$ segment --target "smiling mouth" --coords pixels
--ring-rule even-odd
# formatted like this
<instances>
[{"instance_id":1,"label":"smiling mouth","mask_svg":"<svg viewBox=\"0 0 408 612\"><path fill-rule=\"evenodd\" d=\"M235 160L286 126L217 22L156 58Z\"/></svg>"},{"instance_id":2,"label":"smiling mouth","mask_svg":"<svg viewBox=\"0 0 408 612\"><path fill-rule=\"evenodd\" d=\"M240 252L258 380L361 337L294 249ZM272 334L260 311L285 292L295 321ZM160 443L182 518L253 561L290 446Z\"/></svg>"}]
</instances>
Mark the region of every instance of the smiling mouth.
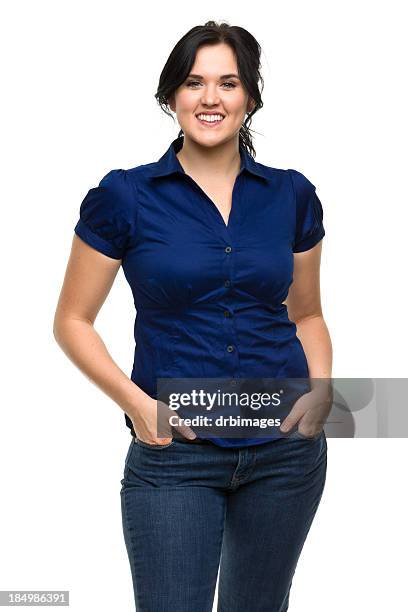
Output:
<instances>
[{"instance_id":1,"label":"smiling mouth","mask_svg":"<svg viewBox=\"0 0 408 612\"><path fill-rule=\"evenodd\" d=\"M225 116L215 113L213 115L205 114L200 114L196 115L197 120L203 125L207 127L212 127L221 124Z\"/></svg>"}]
</instances>

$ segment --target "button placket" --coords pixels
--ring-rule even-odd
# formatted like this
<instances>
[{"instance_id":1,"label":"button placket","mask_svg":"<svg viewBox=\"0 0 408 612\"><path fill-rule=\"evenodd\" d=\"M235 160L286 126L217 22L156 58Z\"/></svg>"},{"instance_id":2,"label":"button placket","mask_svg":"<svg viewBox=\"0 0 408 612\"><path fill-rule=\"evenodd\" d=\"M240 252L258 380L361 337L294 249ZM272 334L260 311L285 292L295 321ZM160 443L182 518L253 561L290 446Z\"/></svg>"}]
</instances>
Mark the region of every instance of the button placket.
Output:
<instances>
[{"instance_id":1,"label":"button placket","mask_svg":"<svg viewBox=\"0 0 408 612\"><path fill-rule=\"evenodd\" d=\"M225 337L225 349L226 353L229 357L234 373L236 373L238 364L238 353L236 344L235 323L234 325L232 306L233 289L232 274L234 258L234 250L232 244L227 244L224 248L224 262L223 269L225 272L224 286L226 290L224 307L222 313L224 319L226 332Z\"/></svg>"}]
</instances>

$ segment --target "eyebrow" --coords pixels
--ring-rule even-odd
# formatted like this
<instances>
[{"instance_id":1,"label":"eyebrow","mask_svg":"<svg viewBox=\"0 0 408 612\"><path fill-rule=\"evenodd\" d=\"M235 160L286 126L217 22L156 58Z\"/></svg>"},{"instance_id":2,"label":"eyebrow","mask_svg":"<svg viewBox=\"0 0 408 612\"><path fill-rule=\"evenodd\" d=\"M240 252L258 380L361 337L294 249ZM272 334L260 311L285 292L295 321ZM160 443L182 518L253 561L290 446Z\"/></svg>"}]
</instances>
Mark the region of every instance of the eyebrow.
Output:
<instances>
[{"instance_id":1,"label":"eyebrow","mask_svg":"<svg viewBox=\"0 0 408 612\"><path fill-rule=\"evenodd\" d=\"M231 73L229 74L221 75L220 77L221 81L222 79L235 78L239 80L239 76L237 74ZM202 80L204 78L200 75L196 74L189 74L187 78L194 78Z\"/></svg>"}]
</instances>

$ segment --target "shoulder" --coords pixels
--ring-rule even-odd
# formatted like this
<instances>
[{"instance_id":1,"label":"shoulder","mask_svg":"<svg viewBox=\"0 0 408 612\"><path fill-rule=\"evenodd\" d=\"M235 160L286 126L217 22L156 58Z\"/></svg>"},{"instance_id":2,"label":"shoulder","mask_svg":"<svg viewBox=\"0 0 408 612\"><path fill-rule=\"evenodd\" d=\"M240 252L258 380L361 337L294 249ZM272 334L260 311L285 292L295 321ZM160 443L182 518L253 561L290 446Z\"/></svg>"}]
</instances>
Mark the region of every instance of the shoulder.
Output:
<instances>
[{"instance_id":1,"label":"shoulder","mask_svg":"<svg viewBox=\"0 0 408 612\"><path fill-rule=\"evenodd\" d=\"M277 182L284 181L286 177L286 170L281 168L276 167L262 163L256 160L252 157L249 156L247 157L250 170L254 171L262 176L271 182Z\"/></svg>"},{"instance_id":2,"label":"shoulder","mask_svg":"<svg viewBox=\"0 0 408 612\"><path fill-rule=\"evenodd\" d=\"M265 177L273 182L278 182L279 184L283 184L290 190L295 193L298 198L302 199L302 196L309 195L315 190L315 186L301 171L291 168L280 168L256 162L256 167Z\"/></svg>"},{"instance_id":3,"label":"shoulder","mask_svg":"<svg viewBox=\"0 0 408 612\"><path fill-rule=\"evenodd\" d=\"M151 162L149 163L144 163L128 169L126 171L129 181L134 183L136 186L141 184L144 180L149 179L154 173L158 166L158 162Z\"/></svg>"},{"instance_id":4,"label":"shoulder","mask_svg":"<svg viewBox=\"0 0 408 612\"><path fill-rule=\"evenodd\" d=\"M99 181L93 184L97 186L90 189L85 200L87 202L89 198L101 207L106 207L117 214L121 214L125 217L137 213L138 205L139 183L140 183L138 168L122 169L124 168L114 168L105 173Z\"/></svg>"},{"instance_id":5,"label":"shoulder","mask_svg":"<svg viewBox=\"0 0 408 612\"><path fill-rule=\"evenodd\" d=\"M310 197L315 190L315 186L310 179L306 177L303 173L298 170L294 169L287 169L287 172L291 180L296 197L301 201L302 199Z\"/></svg>"},{"instance_id":6,"label":"shoulder","mask_svg":"<svg viewBox=\"0 0 408 612\"><path fill-rule=\"evenodd\" d=\"M293 187L293 198L296 221L296 233L293 245L293 252L299 252L308 250L320 241L325 235L325 230L323 224L323 210L321 202L317 194L315 185L301 172L295 169L288 169L287 172Z\"/></svg>"},{"instance_id":7,"label":"shoulder","mask_svg":"<svg viewBox=\"0 0 408 612\"><path fill-rule=\"evenodd\" d=\"M137 220L137 208L134 181L125 169L112 169L103 175L98 185L90 188L81 203L79 213L79 218L75 228L76 234L91 246L108 256L118 259L123 257L131 238L134 234Z\"/></svg>"},{"instance_id":8,"label":"shoulder","mask_svg":"<svg viewBox=\"0 0 408 612\"><path fill-rule=\"evenodd\" d=\"M135 178L129 170L121 169L112 169L105 174L99 182L98 189L104 192L108 195L113 196L115 201L119 203L129 204L129 200L133 199L136 193L136 183Z\"/></svg>"}]
</instances>

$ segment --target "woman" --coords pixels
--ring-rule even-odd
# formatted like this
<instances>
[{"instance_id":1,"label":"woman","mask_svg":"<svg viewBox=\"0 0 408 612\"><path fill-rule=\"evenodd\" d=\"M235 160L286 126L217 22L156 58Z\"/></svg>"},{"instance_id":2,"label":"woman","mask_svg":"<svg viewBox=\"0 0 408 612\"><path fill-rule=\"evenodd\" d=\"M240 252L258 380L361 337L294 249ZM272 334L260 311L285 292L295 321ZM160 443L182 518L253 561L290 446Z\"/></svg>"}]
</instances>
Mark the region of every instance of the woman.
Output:
<instances>
[{"instance_id":1,"label":"woman","mask_svg":"<svg viewBox=\"0 0 408 612\"><path fill-rule=\"evenodd\" d=\"M239 27L208 22L191 30L176 44L162 72L156 98L166 112L175 112L182 132L158 161L127 170L111 170L82 202L66 275L53 328L57 341L78 367L122 408L133 437L125 461L121 493L124 536L132 573L136 609L141 612L211 612L219 568L218 612L287 611L294 570L325 486L327 446L323 426L330 400L331 344L320 306L319 271L323 235L322 208L313 184L298 171L272 168L255 162L249 126L253 114L263 106L259 89L260 47L251 34ZM272 436L207 436L182 422L163 438L158 429L157 379L225 379L232 384L244 379L310 378L309 392L302 394ZM92 325L121 264L132 290L137 311L135 326L136 351L130 380L115 363Z\"/></svg>"}]
</instances>

